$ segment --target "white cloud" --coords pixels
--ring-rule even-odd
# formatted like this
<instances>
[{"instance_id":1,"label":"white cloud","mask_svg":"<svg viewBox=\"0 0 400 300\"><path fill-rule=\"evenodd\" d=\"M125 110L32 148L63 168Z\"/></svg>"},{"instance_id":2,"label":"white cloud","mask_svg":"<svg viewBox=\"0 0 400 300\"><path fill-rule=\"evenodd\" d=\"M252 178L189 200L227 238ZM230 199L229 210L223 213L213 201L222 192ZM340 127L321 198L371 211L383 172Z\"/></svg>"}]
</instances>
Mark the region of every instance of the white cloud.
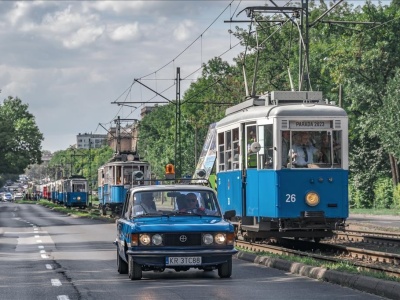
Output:
<instances>
[{"instance_id":1,"label":"white cloud","mask_svg":"<svg viewBox=\"0 0 400 300\"><path fill-rule=\"evenodd\" d=\"M90 44L97 40L103 33L104 32L104 28L96 27L85 27L87 28L82 28L80 29L75 33L68 37L63 40L63 45L68 48L72 49L81 47L82 46Z\"/></svg>"},{"instance_id":2,"label":"white cloud","mask_svg":"<svg viewBox=\"0 0 400 300\"><path fill-rule=\"evenodd\" d=\"M110 32L110 38L115 41L127 41L136 39L140 37L139 24L136 22L132 24L128 24L120 26L119 26Z\"/></svg>"},{"instance_id":3,"label":"white cloud","mask_svg":"<svg viewBox=\"0 0 400 300\"><path fill-rule=\"evenodd\" d=\"M194 23L189 20L185 20L182 22L174 29L173 34L176 40L181 41L187 40L191 35L190 32L192 31L189 29L193 28L194 24Z\"/></svg>"},{"instance_id":4,"label":"white cloud","mask_svg":"<svg viewBox=\"0 0 400 300\"><path fill-rule=\"evenodd\" d=\"M25 17L30 10L31 6L29 3L23 2L15 2L12 9L7 13L6 18L9 24L13 25L13 26L17 24L18 22L19 21Z\"/></svg>"},{"instance_id":5,"label":"white cloud","mask_svg":"<svg viewBox=\"0 0 400 300\"><path fill-rule=\"evenodd\" d=\"M86 2L84 6L84 10L88 10L89 11L93 9L103 12L108 13L112 12L120 14L120 13L135 12L139 13L143 8L153 5L150 1L92 1L90 2Z\"/></svg>"},{"instance_id":6,"label":"white cloud","mask_svg":"<svg viewBox=\"0 0 400 300\"><path fill-rule=\"evenodd\" d=\"M87 24L94 19L94 16L87 15L83 15L79 13L73 13L71 10L71 6L68 6L66 9L49 14L46 14L43 19L41 26L41 28L56 34L61 34L70 32L75 30Z\"/></svg>"}]
</instances>

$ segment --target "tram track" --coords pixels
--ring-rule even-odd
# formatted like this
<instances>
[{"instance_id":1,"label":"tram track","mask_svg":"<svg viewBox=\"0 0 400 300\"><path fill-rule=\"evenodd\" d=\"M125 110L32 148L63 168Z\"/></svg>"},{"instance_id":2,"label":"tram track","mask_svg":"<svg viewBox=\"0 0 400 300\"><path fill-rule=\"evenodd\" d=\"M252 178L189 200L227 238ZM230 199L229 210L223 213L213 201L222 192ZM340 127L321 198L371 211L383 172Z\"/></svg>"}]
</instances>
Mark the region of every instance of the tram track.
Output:
<instances>
[{"instance_id":1,"label":"tram track","mask_svg":"<svg viewBox=\"0 0 400 300\"><path fill-rule=\"evenodd\" d=\"M400 255L397 254L374 251L353 247L322 243L318 243L302 241L296 241L288 239L281 239L274 245L254 243L239 241L236 242L236 246L243 250L258 253L272 253L287 256L294 256L311 258L321 262L336 263L341 263L345 262L357 267L360 270L380 272L390 276L400 278L400 271L398 267L400 262Z\"/></svg>"}]
</instances>

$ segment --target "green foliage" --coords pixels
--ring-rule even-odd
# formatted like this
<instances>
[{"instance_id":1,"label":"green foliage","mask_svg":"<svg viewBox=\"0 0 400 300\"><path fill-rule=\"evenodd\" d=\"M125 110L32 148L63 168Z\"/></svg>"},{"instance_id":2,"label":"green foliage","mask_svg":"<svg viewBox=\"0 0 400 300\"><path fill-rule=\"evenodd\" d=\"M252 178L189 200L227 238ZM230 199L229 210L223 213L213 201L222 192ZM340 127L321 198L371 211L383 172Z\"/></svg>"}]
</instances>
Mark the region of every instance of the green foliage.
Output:
<instances>
[{"instance_id":1,"label":"green foliage","mask_svg":"<svg viewBox=\"0 0 400 300\"><path fill-rule=\"evenodd\" d=\"M42 162L41 161L41 143L44 139L36 124L34 116L28 111L28 104L23 104L20 99L9 96L0 107L0 138L1 142L0 153L0 174L21 174L28 165Z\"/></svg>"},{"instance_id":2,"label":"green foliage","mask_svg":"<svg viewBox=\"0 0 400 300\"><path fill-rule=\"evenodd\" d=\"M181 159L180 164L183 169L178 170L179 162L175 162L175 151L176 109L176 103L172 103L154 108L151 113L145 116L140 123L138 150L141 157L150 162L153 172L157 178L164 178L164 169L167 163L173 163L176 168L176 172L182 175L193 175L197 162L194 158L199 156L210 124L220 119L224 114L226 107L241 102L241 87L237 69L224 62L219 58L214 58L207 63L203 68L202 77L192 84L185 94L181 102L181 124L180 128L181 146Z\"/></svg>"},{"instance_id":3,"label":"green foliage","mask_svg":"<svg viewBox=\"0 0 400 300\"><path fill-rule=\"evenodd\" d=\"M397 184L393 189L393 208L400 209L400 184Z\"/></svg>"},{"instance_id":4,"label":"green foliage","mask_svg":"<svg viewBox=\"0 0 400 300\"><path fill-rule=\"evenodd\" d=\"M376 182L374 188L375 199L374 204L374 208L389 208L392 206L393 202L393 187L392 180L389 178L379 178Z\"/></svg>"},{"instance_id":5,"label":"green foliage","mask_svg":"<svg viewBox=\"0 0 400 300\"><path fill-rule=\"evenodd\" d=\"M76 149L72 148L55 152L48 164L35 165L31 166L25 173L32 178L41 179L48 177L52 180L56 180L74 175L82 175L88 180L92 190L97 190L97 178L98 168L106 163L113 155L113 151L110 147L106 146L105 147L92 149Z\"/></svg>"}]
</instances>

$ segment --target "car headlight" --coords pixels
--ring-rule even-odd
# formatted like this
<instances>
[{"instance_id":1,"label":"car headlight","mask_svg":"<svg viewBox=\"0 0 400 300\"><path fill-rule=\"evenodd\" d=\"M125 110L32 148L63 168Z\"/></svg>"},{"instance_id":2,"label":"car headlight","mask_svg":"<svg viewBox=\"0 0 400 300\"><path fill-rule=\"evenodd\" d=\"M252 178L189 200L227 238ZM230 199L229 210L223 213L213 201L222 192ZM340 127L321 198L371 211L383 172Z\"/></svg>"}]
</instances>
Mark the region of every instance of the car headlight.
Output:
<instances>
[{"instance_id":1,"label":"car headlight","mask_svg":"<svg viewBox=\"0 0 400 300\"><path fill-rule=\"evenodd\" d=\"M151 241L152 239L152 244L156 245L157 246L162 245L163 241L162 236L159 234L155 234L154 236L153 234Z\"/></svg>"},{"instance_id":2,"label":"car headlight","mask_svg":"<svg viewBox=\"0 0 400 300\"><path fill-rule=\"evenodd\" d=\"M225 244L226 240L226 235L222 233L219 233L215 235L215 240L216 244L223 245L221 244Z\"/></svg>"},{"instance_id":3,"label":"car headlight","mask_svg":"<svg viewBox=\"0 0 400 300\"><path fill-rule=\"evenodd\" d=\"M203 243L206 245L210 245L213 243L213 239L214 240L212 235L210 234L204 234L203 237Z\"/></svg>"},{"instance_id":4,"label":"car headlight","mask_svg":"<svg viewBox=\"0 0 400 300\"><path fill-rule=\"evenodd\" d=\"M140 242L141 244L146 246L150 244L151 240L150 236L147 234L141 234L140 237Z\"/></svg>"},{"instance_id":5,"label":"car headlight","mask_svg":"<svg viewBox=\"0 0 400 300\"><path fill-rule=\"evenodd\" d=\"M315 206L319 204L320 200L319 195L315 192L308 192L306 195L305 200L307 205L311 206Z\"/></svg>"}]
</instances>

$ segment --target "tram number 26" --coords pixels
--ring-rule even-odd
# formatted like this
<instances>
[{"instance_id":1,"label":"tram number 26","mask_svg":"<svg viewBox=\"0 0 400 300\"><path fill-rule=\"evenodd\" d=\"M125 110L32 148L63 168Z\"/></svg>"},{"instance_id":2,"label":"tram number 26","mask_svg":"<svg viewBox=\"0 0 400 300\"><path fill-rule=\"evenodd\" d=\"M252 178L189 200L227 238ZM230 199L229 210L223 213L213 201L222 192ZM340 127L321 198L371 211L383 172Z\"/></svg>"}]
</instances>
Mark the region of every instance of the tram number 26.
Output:
<instances>
[{"instance_id":1,"label":"tram number 26","mask_svg":"<svg viewBox=\"0 0 400 300\"><path fill-rule=\"evenodd\" d=\"M286 201L284 202L288 203L292 203L296 202L296 194L286 194Z\"/></svg>"}]
</instances>

